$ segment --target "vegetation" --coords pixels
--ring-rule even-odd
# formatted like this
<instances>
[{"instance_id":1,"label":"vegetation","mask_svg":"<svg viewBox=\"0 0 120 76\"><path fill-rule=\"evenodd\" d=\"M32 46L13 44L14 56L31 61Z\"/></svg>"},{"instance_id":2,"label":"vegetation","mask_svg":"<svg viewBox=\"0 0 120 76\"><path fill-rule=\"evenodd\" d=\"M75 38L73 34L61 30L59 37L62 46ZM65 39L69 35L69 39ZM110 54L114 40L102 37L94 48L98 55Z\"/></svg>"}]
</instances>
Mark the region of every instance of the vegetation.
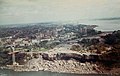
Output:
<instances>
[{"instance_id":1,"label":"vegetation","mask_svg":"<svg viewBox=\"0 0 120 76\"><path fill-rule=\"evenodd\" d=\"M85 38L78 42L80 44L84 44L85 46L89 46L98 44L100 42L99 39L93 38L94 39L90 39L86 38L85 40Z\"/></svg>"},{"instance_id":2,"label":"vegetation","mask_svg":"<svg viewBox=\"0 0 120 76\"><path fill-rule=\"evenodd\" d=\"M104 37L105 41L105 44L107 44L111 46L113 48L111 50L107 51L108 52L103 55L110 57L112 59L114 59L118 62L120 62L120 30L117 31L115 31L111 34L109 34Z\"/></svg>"},{"instance_id":3,"label":"vegetation","mask_svg":"<svg viewBox=\"0 0 120 76\"><path fill-rule=\"evenodd\" d=\"M78 45L73 45L71 48L71 50L76 51L80 51L81 49L82 48Z\"/></svg>"},{"instance_id":4,"label":"vegetation","mask_svg":"<svg viewBox=\"0 0 120 76\"><path fill-rule=\"evenodd\" d=\"M120 30L116 31L115 31L111 34L109 34L102 38L104 38L105 39L105 43L111 45L120 44Z\"/></svg>"}]
</instances>

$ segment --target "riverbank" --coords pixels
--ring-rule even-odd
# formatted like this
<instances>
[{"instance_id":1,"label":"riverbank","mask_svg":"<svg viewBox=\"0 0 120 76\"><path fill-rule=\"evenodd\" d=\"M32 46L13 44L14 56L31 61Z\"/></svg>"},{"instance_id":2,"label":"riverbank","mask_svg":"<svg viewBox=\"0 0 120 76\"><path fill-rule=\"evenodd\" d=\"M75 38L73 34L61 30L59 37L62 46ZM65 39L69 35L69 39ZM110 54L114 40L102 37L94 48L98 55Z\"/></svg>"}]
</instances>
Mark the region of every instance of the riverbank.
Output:
<instances>
[{"instance_id":1,"label":"riverbank","mask_svg":"<svg viewBox=\"0 0 120 76\"><path fill-rule=\"evenodd\" d=\"M55 72L64 73L68 73L83 74L92 74L96 73L96 74L98 73L94 70L93 69L94 65L95 66L97 65L89 63L88 62L84 63L81 63L75 60L58 60L52 61L37 59L33 59L31 60L26 64L22 66L7 66L8 69L11 69L15 71L48 71Z\"/></svg>"},{"instance_id":2,"label":"riverbank","mask_svg":"<svg viewBox=\"0 0 120 76\"><path fill-rule=\"evenodd\" d=\"M112 75L106 75L106 74L71 74L71 73L57 73L57 72L37 71L37 72L32 72L30 71L30 72L17 72L12 70L7 70L5 69L3 70L3 69L0 69L0 74L1 76L112 76ZM114 75L113 76L114 76Z\"/></svg>"},{"instance_id":3,"label":"riverbank","mask_svg":"<svg viewBox=\"0 0 120 76\"><path fill-rule=\"evenodd\" d=\"M2 68L10 69L16 71L21 71L19 72L24 71L48 71L52 72L67 73L83 74L98 74L99 72L100 71L96 71L95 67L97 67L97 65L89 61L90 58L88 53L81 54L81 53L73 51L65 52L67 51L56 51L58 52L52 51L47 51L49 52L36 53L32 53L32 58L30 59L29 55L30 57L31 53L26 53L27 58L26 56L27 59L28 57L28 60L24 59L22 59L27 61L23 63L26 63L22 65L8 65L5 67ZM87 62L88 61L90 62Z\"/></svg>"},{"instance_id":4,"label":"riverbank","mask_svg":"<svg viewBox=\"0 0 120 76\"><path fill-rule=\"evenodd\" d=\"M110 72L104 72L104 70L100 70L100 69L96 63L96 62L104 60L103 61L105 60L101 58L100 58L99 54L94 54L86 52L82 53L74 51L68 50L70 52L64 51L59 51L49 50L51 51L43 52L30 52L18 53L17 52L16 57L21 56L24 54L24 57L23 57L21 62L18 60L16 61L21 63L19 65L11 65L11 64L4 67L0 67L3 69L9 69L19 72L37 71L46 71L62 73L66 73L81 74L107 74Z\"/></svg>"}]
</instances>

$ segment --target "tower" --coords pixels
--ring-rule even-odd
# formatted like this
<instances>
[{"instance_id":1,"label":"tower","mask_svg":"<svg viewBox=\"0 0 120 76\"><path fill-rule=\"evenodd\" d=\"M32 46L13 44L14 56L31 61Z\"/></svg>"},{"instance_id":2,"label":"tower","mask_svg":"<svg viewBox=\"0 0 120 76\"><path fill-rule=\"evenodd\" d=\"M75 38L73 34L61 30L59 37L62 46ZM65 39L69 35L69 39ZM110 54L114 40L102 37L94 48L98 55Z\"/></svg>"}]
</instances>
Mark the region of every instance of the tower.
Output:
<instances>
[{"instance_id":1,"label":"tower","mask_svg":"<svg viewBox=\"0 0 120 76\"><path fill-rule=\"evenodd\" d=\"M13 54L12 52L12 58L13 66L16 62L15 61L15 56L14 49L15 51L14 46L11 46Z\"/></svg>"},{"instance_id":2,"label":"tower","mask_svg":"<svg viewBox=\"0 0 120 76\"><path fill-rule=\"evenodd\" d=\"M15 50L14 46L11 46L12 52L12 59L13 65L18 65L18 63L16 63L15 58Z\"/></svg>"},{"instance_id":3,"label":"tower","mask_svg":"<svg viewBox=\"0 0 120 76\"><path fill-rule=\"evenodd\" d=\"M84 32L87 37L87 27L84 27Z\"/></svg>"}]
</instances>

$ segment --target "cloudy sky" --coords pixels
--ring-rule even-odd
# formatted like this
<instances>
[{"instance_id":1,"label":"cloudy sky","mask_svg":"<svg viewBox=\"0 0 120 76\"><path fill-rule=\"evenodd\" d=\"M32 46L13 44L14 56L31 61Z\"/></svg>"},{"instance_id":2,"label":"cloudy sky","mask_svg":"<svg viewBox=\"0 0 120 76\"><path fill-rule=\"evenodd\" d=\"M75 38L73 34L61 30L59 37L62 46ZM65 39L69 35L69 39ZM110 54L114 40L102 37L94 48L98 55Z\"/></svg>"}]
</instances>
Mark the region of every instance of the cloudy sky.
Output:
<instances>
[{"instance_id":1,"label":"cloudy sky","mask_svg":"<svg viewBox=\"0 0 120 76\"><path fill-rule=\"evenodd\" d=\"M0 0L0 24L9 24L26 23L44 22L57 21L66 21L71 20L88 19L103 18L120 17L120 0Z\"/></svg>"}]
</instances>

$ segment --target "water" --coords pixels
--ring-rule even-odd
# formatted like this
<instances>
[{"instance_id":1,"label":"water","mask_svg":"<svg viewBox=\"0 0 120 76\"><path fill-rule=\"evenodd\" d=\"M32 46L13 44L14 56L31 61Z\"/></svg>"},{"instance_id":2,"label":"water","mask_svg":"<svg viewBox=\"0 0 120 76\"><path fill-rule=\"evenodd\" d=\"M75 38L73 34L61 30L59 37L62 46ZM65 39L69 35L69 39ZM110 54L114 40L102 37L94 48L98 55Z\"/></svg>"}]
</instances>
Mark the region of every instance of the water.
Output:
<instances>
[{"instance_id":1,"label":"water","mask_svg":"<svg viewBox=\"0 0 120 76\"><path fill-rule=\"evenodd\" d=\"M120 30L120 19L118 20L79 20L71 21L67 21L63 22L65 21L61 22L58 22L58 24L61 23L76 23L79 24L77 23L82 24L95 25L96 25L100 26L96 28L96 30L105 31L111 31ZM21 25L16 25L19 26L23 26Z\"/></svg>"},{"instance_id":2,"label":"water","mask_svg":"<svg viewBox=\"0 0 120 76\"><path fill-rule=\"evenodd\" d=\"M87 25L98 25L98 27L95 29L100 31L115 31L115 30L120 30L120 20L77 20L77 21L69 21L68 23L77 23L78 24L79 23L79 24L87 24ZM67 22L66 23L67 23Z\"/></svg>"},{"instance_id":3,"label":"water","mask_svg":"<svg viewBox=\"0 0 120 76\"><path fill-rule=\"evenodd\" d=\"M1 70L0 68L0 76L111 76L109 75L85 75L73 74L69 74L65 73L67 74L63 73L65 74L61 73L45 72L43 71L35 72L17 72L10 70Z\"/></svg>"},{"instance_id":4,"label":"water","mask_svg":"<svg viewBox=\"0 0 120 76\"><path fill-rule=\"evenodd\" d=\"M78 22L78 23L87 24L94 24L100 26L95 29L99 30L104 31L109 31L120 30L120 20L81 20L79 21Z\"/></svg>"}]
</instances>

